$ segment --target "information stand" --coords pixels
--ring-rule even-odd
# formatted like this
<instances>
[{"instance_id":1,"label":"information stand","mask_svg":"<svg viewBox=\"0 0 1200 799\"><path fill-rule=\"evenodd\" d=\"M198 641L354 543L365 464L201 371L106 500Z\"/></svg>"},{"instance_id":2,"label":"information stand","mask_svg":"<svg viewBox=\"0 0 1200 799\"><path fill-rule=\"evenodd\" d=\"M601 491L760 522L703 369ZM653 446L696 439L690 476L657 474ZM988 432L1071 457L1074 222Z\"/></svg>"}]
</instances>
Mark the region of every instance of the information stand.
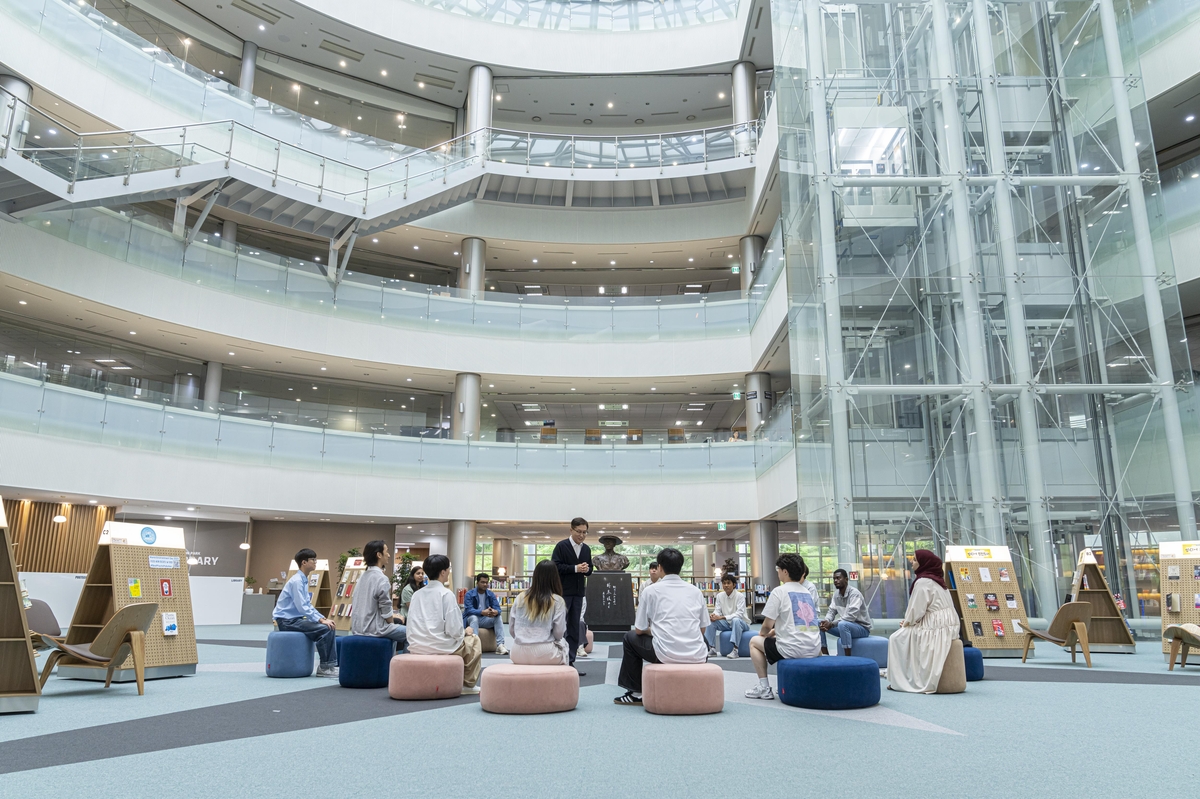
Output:
<instances>
[{"instance_id":1,"label":"information stand","mask_svg":"<svg viewBox=\"0 0 1200 799\"><path fill-rule=\"evenodd\" d=\"M984 657L1022 657L1028 621L1008 546L947 546L945 564L947 582L967 640L981 651Z\"/></svg>"},{"instance_id":2,"label":"information stand","mask_svg":"<svg viewBox=\"0 0 1200 799\"><path fill-rule=\"evenodd\" d=\"M345 632L351 630L351 615L354 598L353 594L359 580L366 571L365 557L350 557L347 561L336 589L331 599L332 604L328 615L335 621L335 629L340 632Z\"/></svg>"},{"instance_id":3,"label":"information stand","mask_svg":"<svg viewBox=\"0 0 1200 799\"><path fill-rule=\"evenodd\" d=\"M1088 629L1089 650L1093 653L1135 653L1136 642L1092 550L1084 548L1080 553L1071 588L1071 601L1088 602L1092 607L1092 614Z\"/></svg>"},{"instance_id":4,"label":"information stand","mask_svg":"<svg viewBox=\"0 0 1200 799\"><path fill-rule=\"evenodd\" d=\"M186 552L182 528L175 528L108 522L105 526L68 630L66 642L70 644L91 643L113 614L127 605L149 602L157 603L158 609L145 638L145 678L150 679L192 675L196 674L197 654ZM58 677L104 681L108 669L65 657L58 662ZM112 674L115 682L131 682L136 680L132 656L128 656Z\"/></svg>"},{"instance_id":5,"label":"information stand","mask_svg":"<svg viewBox=\"0 0 1200 799\"><path fill-rule=\"evenodd\" d=\"M0 713L35 712L38 708L40 688L35 657L30 638L18 575L19 571L15 560L13 544L1 501L0 502Z\"/></svg>"},{"instance_id":6,"label":"information stand","mask_svg":"<svg viewBox=\"0 0 1200 799\"><path fill-rule=\"evenodd\" d=\"M329 563L327 559L317 559L316 569L308 575L310 599L315 610L330 618L333 604L333 591L330 586ZM298 569L293 560L285 578L285 583L295 575Z\"/></svg>"},{"instance_id":7,"label":"information stand","mask_svg":"<svg viewBox=\"0 0 1200 799\"><path fill-rule=\"evenodd\" d=\"M1200 624L1200 541L1164 542L1159 544L1160 589L1162 596L1162 629L1164 633L1168 626L1178 624ZM1165 655L1169 655L1169 642L1164 640L1161 648Z\"/></svg>"}]
</instances>

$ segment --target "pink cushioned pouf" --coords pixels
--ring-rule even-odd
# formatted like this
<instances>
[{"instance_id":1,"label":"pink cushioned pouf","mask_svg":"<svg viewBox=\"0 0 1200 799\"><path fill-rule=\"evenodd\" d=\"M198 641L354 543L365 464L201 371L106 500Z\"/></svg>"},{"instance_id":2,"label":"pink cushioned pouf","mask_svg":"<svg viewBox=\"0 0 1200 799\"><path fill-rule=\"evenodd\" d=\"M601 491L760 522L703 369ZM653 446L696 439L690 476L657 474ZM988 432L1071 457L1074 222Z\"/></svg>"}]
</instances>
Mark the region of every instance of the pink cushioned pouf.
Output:
<instances>
[{"instance_id":1,"label":"pink cushioned pouf","mask_svg":"<svg viewBox=\"0 0 1200 799\"><path fill-rule=\"evenodd\" d=\"M407 700L423 700L448 698L460 696L463 688L464 670L464 661L459 657L451 655L425 655L404 654L393 656L389 669L388 693L392 699Z\"/></svg>"},{"instance_id":2,"label":"pink cushioned pouf","mask_svg":"<svg viewBox=\"0 0 1200 799\"><path fill-rule=\"evenodd\" d=\"M590 629L586 631L586 637L585 652L589 654L593 653L594 643L594 637L593 633Z\"/></svg>"},{"instance_id":3,"label":"pink cushioned pouf","mask_svg":"<svg viewBox=\"0 0 1200 799\"><path fill-rule=\"evenodd\" d=\"M484 711L502 714L538 714L560 712L572 710L577 706L579 694L579 674L572 666L539 666L499 664L484 669L481 677L480 706Z\"/></svg>"},{"instance_id":4,"label":"pink cushioned pouf","mask_svg":"<svg viewBox=\"0 0 1200 799\"><path fill-rule=\"evenodd\" d=\"M643 690L643 706L648 712L663 715L695 715L717 713L723 711L724 697L724 680L722 668L714 664L645 664L642 672Z\"/></svg>"}]
</instances>

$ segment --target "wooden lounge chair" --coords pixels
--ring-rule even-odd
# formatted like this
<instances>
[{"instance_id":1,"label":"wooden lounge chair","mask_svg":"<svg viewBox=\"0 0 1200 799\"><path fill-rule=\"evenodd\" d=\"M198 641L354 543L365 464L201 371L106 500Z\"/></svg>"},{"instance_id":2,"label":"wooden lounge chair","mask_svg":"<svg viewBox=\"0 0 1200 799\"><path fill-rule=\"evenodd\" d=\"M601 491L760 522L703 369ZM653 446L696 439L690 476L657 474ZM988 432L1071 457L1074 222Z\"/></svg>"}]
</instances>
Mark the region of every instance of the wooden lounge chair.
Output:
<instances>
[{"instance_id":1,"label":"wooden lounge chair","mask_svg":"<svg viewBox=\"0 0 1200 799\"><path fill-rule=\"evenodd\" d=\"M44 687L55 665L61 659L91 665L107 666L106 688L110 686L115 669L131 654L133 659L139 695L144 695L145 634L153 620L158 609L157 603L139 603L126 606L115 613L99 632L91 643L69 644L48 635L42 635L43 643L52 650L42 671L40 681Z\"/></svg>"},{"instance_id":2,"label":"wooden lounge chair","mask_svg":"<svg viewBox=\"0 0 1200 799\"><path fill-rule=\"evenodd\" d=\"M1088 668L1092 666L1088 641L1087 626L1091 622L1092 606L1086 602L1070 602L1061 606L1051 622L1047 631L1043 633L1026 626L1026 637L1022 661L1026 661L1029 649L1034 639L1040 639L1059 646L1070 647L1072 662L1076 663L1076 644L1081 648Z\"/></svg>"},{"instance_id":3,"label":"wooden lounge chair","mask_svg":"<svg viewBox=\"0 0 1200 799\"><path fill-rule=\"evenodd\" d=\"M1173 671L1176 659L1182 645L1182 654L1181 667L1186 667L1190 647L1200 648L1200 625L1192 624L1174 624L1168 626L1163 633L1163 638L1170 641L1169 666L1169 671Z\"/></svg>"}]
</instances>

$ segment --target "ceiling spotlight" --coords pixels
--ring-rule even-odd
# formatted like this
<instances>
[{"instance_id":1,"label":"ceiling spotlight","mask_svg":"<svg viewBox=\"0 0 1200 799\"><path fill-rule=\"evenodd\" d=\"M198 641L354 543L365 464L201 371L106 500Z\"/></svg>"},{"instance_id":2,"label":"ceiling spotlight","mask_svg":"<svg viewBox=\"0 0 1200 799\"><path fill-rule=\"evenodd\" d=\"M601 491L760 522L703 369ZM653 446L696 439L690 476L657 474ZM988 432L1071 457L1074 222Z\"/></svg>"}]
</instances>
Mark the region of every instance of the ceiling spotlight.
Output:
<instances>
[{"instance_id":1,"label":"ceiling spotlight","mask_svg":"<svg viewBox=\"0 0 1200 799\"><path fill-rule=\"evenodd\" d=\"M136 335L136 331L129 331L129 335Z\"/></svg>"},{"instance_id":2,"label":"ceiling spotlight","mask_svg":"<svg viewBox=\"0 0 1200 799\"><path fill-rule=\"evenodd\" d=\"M381 70L381 76L385 77L388 75L387 70Z\"/></svg>"},{"instance_id":3,"label":"ceiling spotlight","mask_svg":"<svg viewBox=\"0 0 1200 799\"><path fill-rule=\"evenodd\" d=\"M250 549L250 545L249 543L244 541L240 545L239 543L239 548L243 550L248 550Z\"/></svg>"},{"instance_id":4,"label":"ceiling spotlight","mask_svg":"<svg viewBox=\"0 0 1200 799\"><path fill-rule=\"evenodd\" d=\"M418 88L425 88L425 83L423 82L418 82Z\"/></svg>"},{"instance_id":5,"label":"ceiling spotlight","mask_svg":"<svg viewBox=\"0 0 1200 799\"><path fill-rule=\"evenodd\" d=\"M257 28L261 31L265 31L265 25L261 24Z\"/></svg>"},{"instance_id":6,"label":"ceiling spotlight","mask_svg":"<svg viewBox=\"0 0 1200 799\"><path fill-rule=\"evenodd\" d=\"M1195 115L1189 115L1185 118L1185 122L1189 122L1189 123L1195 120Z\"/></svg>"},{"instance_id":7,"label":"ceiling spotlight","mask_svg":"<svg viewBox=\"0 0 1200 799\"><path fill-rule=\"evenodd\" d=\"M613 108L614 106L613 102L609 101L607 105L608 108Z\"/></svg>"},{"instance_id":8,"label":"ceiling spotlight","mask_svg":"<svg viewBox=\"0 0 1200 799\"><path fill-rule=\"evenodd\" d=\"M725 93L723 92L719 92L718 97L720 99L725 99Z\"/></svg>"},{"instance_id":9,"label":"ceiling spotlight","mask_svg":"<svg viewBox=\"0 0 1200 799\"><path fill-rule=\"evenodd\" d=\"M502 96L498 94L495 97L496 102L497 101L501 101L502 100Z\"/></svg>"},{"instance_id":10,"label":"ceiling spotlight","mask_svg":"<svg viewBox=\"0 0 1200 799\"><path fill-rule=\"evenodd\" d=\"M339 63L340 67L344 68L347 66L346 61L342 60Z\"/></svg>"}]
</instances>

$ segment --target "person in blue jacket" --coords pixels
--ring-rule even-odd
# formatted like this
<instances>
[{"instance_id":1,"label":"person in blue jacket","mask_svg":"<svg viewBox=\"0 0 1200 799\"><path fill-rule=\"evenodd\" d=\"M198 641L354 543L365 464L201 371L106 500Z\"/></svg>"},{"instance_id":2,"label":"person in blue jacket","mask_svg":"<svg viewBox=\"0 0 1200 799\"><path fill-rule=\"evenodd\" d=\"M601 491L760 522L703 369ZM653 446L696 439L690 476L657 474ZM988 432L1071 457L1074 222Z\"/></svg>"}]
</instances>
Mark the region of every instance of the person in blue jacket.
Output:
<instances>
[{"instance_id":1,"label":"person in blue jacket","mask_svg":"<svg viewBox=\"0 0 1200 799\"><path fill-rule=\"evenodd\" d=\"M489 590L490 575L480 572L476 578L475 587L466 593L464 599L463 624L470 627L477 636L481 627L493 629L496 641L496 654L501 656L509 654L505 644L504 629L499 602L494 593Z\"/></svg>"}]
</instances>

